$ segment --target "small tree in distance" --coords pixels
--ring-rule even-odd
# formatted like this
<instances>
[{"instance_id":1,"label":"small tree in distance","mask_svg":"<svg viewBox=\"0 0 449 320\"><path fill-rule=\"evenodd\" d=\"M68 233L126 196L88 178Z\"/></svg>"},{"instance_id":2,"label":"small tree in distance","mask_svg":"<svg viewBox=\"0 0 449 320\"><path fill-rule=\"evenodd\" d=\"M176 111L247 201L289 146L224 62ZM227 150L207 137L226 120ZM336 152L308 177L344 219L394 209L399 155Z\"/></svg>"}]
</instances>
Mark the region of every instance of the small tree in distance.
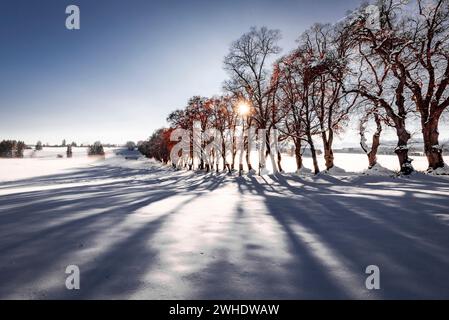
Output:
<instances>
[{"instance_id":1,"label":"small tree in distance","mask_svg":"<svg viewBox=\"0 0 449 320\"><path fill-rule=\"evenodd\" d=\"M100 141L98 141L93 144L94 145L89 146L88 151L88 155L91 156L99 155L103 155L105 154L103 146Z\"/></svg>"},{"instance_id":2,"label":"small tree in distance","mask_svg":"<svg viewBox=\"0 0 449 320\"><path fill-rule=\"evenodd\" d=\"M66 155L67 153L67 158L71 158L73 154L72 150L72 146L70 145L68 145L67 148Z\"/></svg>"},{"instance_id":3,"label":"small tree in distance","mask_svg":"<svg viewBox=\"0 0 449 320\"><path fill-rule=\"evenodd\" d=\"M37 151L41 151L43 148L42 142L40 141L39 140L36 144L35 149Z\"/></svg>"},{"instance_id":4,"label":"small tree in distance","mask_svg":"<svg viewBox=\"0 0 449 320\"><path fill-rule=\"evenodd\" d=\"M134 151L136 147L136 144L134 142L130 141L129 140L126 144L126 148L130 151Z\"/></svg>"}]
</instances>

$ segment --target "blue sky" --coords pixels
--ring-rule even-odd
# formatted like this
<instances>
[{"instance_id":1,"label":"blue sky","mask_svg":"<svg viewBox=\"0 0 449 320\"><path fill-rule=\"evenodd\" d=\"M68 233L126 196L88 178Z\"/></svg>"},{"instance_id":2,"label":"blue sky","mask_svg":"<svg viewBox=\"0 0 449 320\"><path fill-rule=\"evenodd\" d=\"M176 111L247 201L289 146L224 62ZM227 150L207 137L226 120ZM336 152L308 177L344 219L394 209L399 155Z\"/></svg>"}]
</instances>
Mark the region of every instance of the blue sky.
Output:
<instances>
[{"instance_id":1,"label":"blue sky","mask_svg":"<svg viewBox=\"0 0 449 320\"><path fill-rule=\"evenodd\" d=\"M24 139L27 143L43 142L58 143L63 139L80 143L98 140L114 143L122 143L128 140L144 140L153 130L166 124L165 119L170 111L184 106L190 96L198 94L208 96L220 93L226 74L221 67L230 43L253 26L265 26L282 30L283 37L281 44L285 52L293 48L300 33L315 22L334 22L343 17L348 10L356 7L362 2L358 0L230 0L226 1L186 0L151 1L145 0L0 0L0 138ZM79 5L81 12L81 30L70 31L65 28L65 7L71 4Z\"/></svg>"}]
</instances>

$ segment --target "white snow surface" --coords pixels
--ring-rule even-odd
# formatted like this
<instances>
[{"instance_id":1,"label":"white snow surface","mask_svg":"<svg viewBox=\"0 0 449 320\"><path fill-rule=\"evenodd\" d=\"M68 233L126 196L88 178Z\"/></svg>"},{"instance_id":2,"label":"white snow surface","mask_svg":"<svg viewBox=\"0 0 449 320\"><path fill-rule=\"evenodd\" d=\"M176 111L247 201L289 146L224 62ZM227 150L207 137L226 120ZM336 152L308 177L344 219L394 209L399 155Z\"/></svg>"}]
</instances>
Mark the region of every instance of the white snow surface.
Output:
<instances>
[{"instance_id":1,"label":"white snow surface","mask_svg":"<svg viewBox=\"0 0 449 320\"><path fill-rule=\"evenodd\" d=\"M126 160L109 149L105 159L86 158L82 152L71 159L57 159L49 150L46 157L0 160L0 299L231 299L266 299L352 298L356 299L449 298L449 177L415 174L409 177L372 176L350 173L364 170L367 162L366 155L336 154L336 165L345 170L346 174L296 175L287 158L284 170L292 172L287 174L239 177L235 175L176 171L148 159ZM78 265L81 272L81 289L69 291L65 287L67 265ZM381 290L367 290L365 268L374 264L380 268ZM382 155L378 157L382 166L389 167ZM306 167L312 167L306 158Z\"/></svg>"},{"instance_id":2,"label":"white snow surface","mask_svg":"<svg viewBox=\"0 0 449 320\"><path fill-rule=\"evenodd\" d=\"M364 175L373 176L391 176L395 175L395 172L384 167L377 163L376 165L375 165L371 168L364 170L363 173Z\"/></svg>"},{"instance_id":3,"label":"white snow surface","mask_svg":"<svg viewBox=\"0 0 449 320\"><path fill-rule=\"evenodd\" d=\"M347 173L344 169L337 166L335 166L333 167L325 170L321 172L321 174L325 174L333 176L337 176L346 175Z\"/></svg>"}]
</instances>

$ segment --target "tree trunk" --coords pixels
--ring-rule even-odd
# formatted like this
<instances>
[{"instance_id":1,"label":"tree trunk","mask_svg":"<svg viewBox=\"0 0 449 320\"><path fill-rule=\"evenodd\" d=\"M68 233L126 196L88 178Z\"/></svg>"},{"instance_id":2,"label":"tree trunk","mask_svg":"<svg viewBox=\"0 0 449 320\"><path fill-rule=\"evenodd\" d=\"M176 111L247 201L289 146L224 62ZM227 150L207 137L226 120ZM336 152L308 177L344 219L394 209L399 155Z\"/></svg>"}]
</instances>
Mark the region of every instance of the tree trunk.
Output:
<instances>
[{"instance_id":1,"label":"tree trunk","mask_svg":"<svg viewBox=\"0 0 449 320\"><path fill-rule=\"evenodd\" d=\"M227 167L226 154L226 144L224 139L224 135L222 133L222 155L223 167L223 171L225 171ZM217 168L218 166L218 160L217 162Z\"/></svg>"},{"instance_id":2,"label":"tree trunk","mask_svg":"<svg viewBox=\"0 0 449 320\"><path fill-rule=\"evenodd\" d=\"M241 163L239 163L239 176L242 176L243 172L243 164Z\"/></svg>"},{"instance_id":3,"label":"tree trunk","mask_svg":"<svg viewBox=\"0 0 449 320\"><path fill-rule=\"evenodd\" d=\"M269 135L268 130L267 131L266 150L265 158L270 157L270 162L271 160L273 170L273 174L277 174L279 172L276 161L275 162L274 153L275 151L272 150L270 140L268 139ZM265 164L265 170L266 168L266 162Z\"/></svg>"},{"instance_id":4,"label":"tree trunk","mask_svg":"<svg viewBox=\"0 0 449 320\"><path fill-rule=\"evenodd\" d=\"M279 172L283 173L281 172L284 172L282 167L281 164L282 156L279 150L277 153L277 163L279 171Z\"/></svg>"},{"instance_id":5,"label":"tree trunk","mask_svg":"<svg viewBox=\"0 0 449 320\"><path fill-rule=\"evenodd\" d=\"M334 167L334 156L332 146L331 148L328 144L325 149L325 156L324 154L325 160L325 165L327 170L328 170Z\"/></svg>"},{"instance_id":6,"label":"tree trunk","mask_svg":"<svg viewBox=\"0 0 449 320\"><path fill-rule=\"evenodd\" d=\"M332 138L333 132L331 128L329 131L329 138L327 137L326 132L322 131L322 137L323 143L324 155L326 170L328 170L334 167L334 157L332 147Z\"/></svg>"},{"instance_id":7,"label":"tree trunk","mask_svg":"<svg viewBox=\"0 0 449 320\"><path fill-rule=\"evenodd\" d=\"M444 161L441 147L439 144L439 130L438 132L439 117L434 116L428 121L422 125L423 129L422 130L423 133L424 147L425 154L428 160L428 170L434 170L439 168L444 167Z\"/></svg>"},{"instance_id":8,"label":"tree trunk","mask_svg":"<svg viewBox=\"0 0 449 320\"><path fill-rule=\"evenodd\" d=\"M186 161L190 161L188 163L188 169L189 171L193 170L194 156L194 146L192 136L190 138L190 150L189 155L190 153L189 159Z\"/></svg>"},{"instance_id":9,"label":"tree trunk","mask_svg":"<svg viewBox=\"0 0 449 320\"><path fill-rule=\"evenodd\" d=\"M297 168L297 171L299 171L302 169L303 165L303 161L301 151L301 140L299 139L294 139L295 149L295 156Z\"/></svg>"},{"instance_id":10,"label":"tree trunk","mask_svg":"<svg viewBox=\"0 0 449 320\"><path fill-rule=\"evenodd\" d=\"M231 156L232 158L231 161L231 170L234 170L235 168L235 162L236 152L237 154L236 149L236 140L234 136L232 139L233 143L232 144Z\"/></svg>"},{"instance_id":11,"label":"tree trunk","mask_svg":"<svg viewBox=\"0 0 449 320\"><path fill-rule=\"evenodd\" d=\"M380 144L380 140L379 138L380 136L376 134L374 134L373 137L372 149L371 150L367 155L368 156L369 166L368 168L371 169L377 164L377 154L378 148Z\"/></svg>"},{"instance_id":12,"label":"tree trunk","mask_svg":"<svg viewBox=\"0 0 449 320\"><path fill-rule=\"evenodd\" d=\"M328 170L334 167L334 157L332 148L326 143L324 146L324 155L326 170Z\"/></svg>"},{"instance_id":13,"label":"tree trunk","mask_svg":"<svg viewBox=\"0 0 449 320\"><path fill-rule=\"evenodd\" d=\"M226 156L224 156L222 157L223 163L223 171L225 171L227 167Z\"/></svg>"},{"instance_id":14,"label":"tree trunk","mask_svg":"<svg viewBox=\"0 0 449 320\"><path fill-rule=\"evenodd\" d=\"M261 138L266 140L266 137L262 136L264 135L259 132L266 129L259 129L258 135L259 143L259 173L258 171L259 176L263 174L265 174L266 162L266 156L268 155L268 151L266 149L267 146L266 141L261 141L260 137Z\"/></svg>"},{"instance_id":15,"label":"tree trunk","mask_svg":"<svg viewBox=\"0 0 449 320\"><path fill-rule=\"evenodd\" d=\"M377 130L376 131L373 135L372 142L372 146L370 152L367 154L369 163L369 169L373 168L377 163L377 154L380 144L380 138L382 130L382 126L380 117L376 114L375 113L374 118L377 126Z\"/></svg>"},{"instance_id":16,"label":"tree trunk","mask_svg":"<svg viewBox=\"0 0 449 320\"><path fill-rule=\"evenodd\" d=\"M245 147L247 151L245 156L248 169L248 170L250 173L253 169L251 162L250 156L251 154L250 145L248 141L249 138L245 138Z\"/></svg>"},{"instance_id":17,"label":"tree trunk","mask_svg":"<svg viewBox=\"0 0 449 320\"><path fill-rule=\"evenodd\" d=\"M414 170L412 164L411 164L413 160L408 157L408 142L412 136L405 129L405 124L403 120L401 123L396 123L396 131L398 139L397 147L394 152L397 154L399 161L401 174L407 175L411 174Z\"/></svg>"},{"instance_id":18,"label":"tree trunk","mask_svg":"<svg viewBox=\"0 0 449 320\"><path fill-rule=\"evenodd\" d=\"M314 171L315 174L317 174L320 172L317 159L316 150L313 141L312 137L309 133L307 136L313 161Z\"/></svg>"},{"instance_id":19,"label":"tree trunk","mask_svg":"<svg viewBox=\"0 0 449 320\"><path fill-rule=\"evenodd\" d=\"M328 141L327 140L324 136L325 135L323 132L323 147L324 155L326 170L328 170L330 169L334 166L333 161L334 157L333 156L333 152L329 145Z\"/></svg>"}]
</instances>

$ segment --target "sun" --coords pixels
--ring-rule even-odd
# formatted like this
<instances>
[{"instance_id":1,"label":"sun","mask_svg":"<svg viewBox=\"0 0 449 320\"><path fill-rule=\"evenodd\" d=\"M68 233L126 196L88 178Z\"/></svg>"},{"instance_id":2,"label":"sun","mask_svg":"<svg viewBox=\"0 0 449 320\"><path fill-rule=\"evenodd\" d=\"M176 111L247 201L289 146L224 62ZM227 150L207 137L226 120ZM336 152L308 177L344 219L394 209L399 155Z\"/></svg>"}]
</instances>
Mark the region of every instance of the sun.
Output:
<instances>
[{"instance_id":1,"label":"sun","mask_svg":"<svg viewBox=\"0 0 449 320\"><path fill-rule=\"evenodd\" d=\"M249 114L250 110L250 105L245 101L240 101L237 106L239 114L242 116L245 116Z\"/></svg>"}]
</instances>

